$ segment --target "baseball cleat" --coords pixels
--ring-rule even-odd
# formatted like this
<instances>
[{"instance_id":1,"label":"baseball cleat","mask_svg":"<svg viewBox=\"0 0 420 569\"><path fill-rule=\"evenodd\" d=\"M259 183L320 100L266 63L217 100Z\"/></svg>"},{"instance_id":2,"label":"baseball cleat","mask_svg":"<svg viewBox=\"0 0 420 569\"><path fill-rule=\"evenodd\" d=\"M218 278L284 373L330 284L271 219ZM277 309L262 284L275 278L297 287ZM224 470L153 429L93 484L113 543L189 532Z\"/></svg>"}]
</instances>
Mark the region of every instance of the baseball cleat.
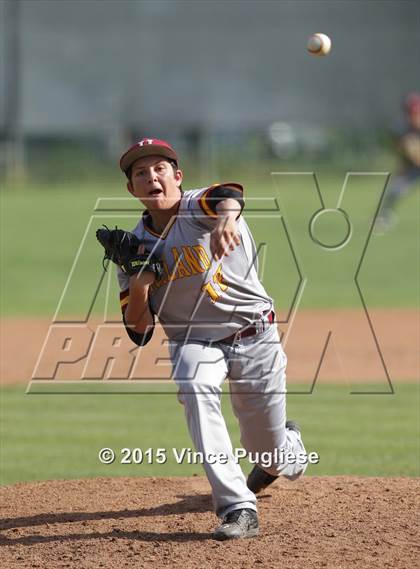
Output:
<instances>
[{"instance_id":1,"label":"baseball cleat","mask_svg":"<svg viewBox=\"0 0 420 569\"><path fill-rule=\"evenodd\" d=\"M241 539L254 537L258 535L259 529L257 512L249 508L245 509L238 509L229 513L224 517L221 525L214 531L214 539L222 541L232 539Z\"/></svg>"},{"instance_id":2,"label":"baseball cleat","mask_svg":"<svg viewBox=\"0 0 420 569\"><path fill-rule=\"evenodd\" d=\"M247 485L250 490L255 494L257 494L266 488L278 479L280 477L273 475L269 474L257 465L255 465L248 477L247 481ZM300 435L300 426L295 422L291 420L285 422L286 429L294 431ZM291 476L284 475L284 477L291 481L293 481L300 477L302 473L298 473L298 474Z\"/></svg>"},{"instance_id":3,"label":"baseball cleat","mask_svg":"<svg viewBox=\"0 0 420 569\"><path fill-rule=\"evenodd\" d=\"M300 426L295 422L291 420L285 422L286 429L296 432L299 436L300 438ZM304 471L304 470L301 471L293 475L283 475L283 477L290 481L294 481L301 477L303 475Z\"/></svg>"}]
</instances>

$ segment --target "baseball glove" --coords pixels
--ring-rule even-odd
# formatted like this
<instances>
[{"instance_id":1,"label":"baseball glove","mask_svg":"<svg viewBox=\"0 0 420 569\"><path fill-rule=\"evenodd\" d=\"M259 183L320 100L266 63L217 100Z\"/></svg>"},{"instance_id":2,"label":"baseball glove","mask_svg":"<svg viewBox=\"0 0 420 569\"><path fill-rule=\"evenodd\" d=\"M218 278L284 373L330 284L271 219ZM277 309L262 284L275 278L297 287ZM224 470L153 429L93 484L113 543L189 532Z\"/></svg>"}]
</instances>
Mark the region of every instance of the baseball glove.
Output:
<instances>
[{"instance_id":1,"label":"baseball glove","mask_svg":"<svg viewBox=\"0 0 420 569\"><path fill-rule=\"evenodd\" d=\"M134 275L142 271L148 271L153 273L158 280L162 278L163 274L163 267L161 261L154 255L148 252L141 254L138 253L138 249L142 242L132 233L116 228L112 231L105 225L96 231L96 236L101 245L104 247L105 252L103 262L104 269L106 269L105 262L108 260L113 262L121 268L123 272L130 276Z\"/></svg>"}]
</instances>

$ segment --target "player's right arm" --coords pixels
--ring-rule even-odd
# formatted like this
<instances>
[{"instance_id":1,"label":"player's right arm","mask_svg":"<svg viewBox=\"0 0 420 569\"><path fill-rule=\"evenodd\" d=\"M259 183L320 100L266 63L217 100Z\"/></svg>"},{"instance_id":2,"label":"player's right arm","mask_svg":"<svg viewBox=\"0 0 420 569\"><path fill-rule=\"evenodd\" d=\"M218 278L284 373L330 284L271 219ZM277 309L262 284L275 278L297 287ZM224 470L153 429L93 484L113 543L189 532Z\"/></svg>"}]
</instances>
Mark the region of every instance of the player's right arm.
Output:
<instances>
[{"instance_id":1,"label":"player's right arm","mask_svg":"<svg viewBox=\"0 0 420 569\"><path fill-rule=\"evenodd\" d=\"M213 257L218 260L225 256L229 256L229 252L234 250L236 246L240 244L240 238L239 227L237 222L242 212L244 206L243 193L243 187L239 184L232 182L218 184L205 188L188 192L187 203L187 208L191 213L197 223L209 230L210 234L210 250Z\"/></svg>"},{"instance_id":2,"label":"player's right arm","mask_svg":"<svg viewBox=\"0 0 420 569\"><path fill-rule=\"evenodd\" d=\"M237 219L241 213L242 207L240 203L235 199L228 197L217 203L215 207L217 214L217 223L210 235L210 247L213 257L217 260L221 259L224 255L229 257L229 251L233 251L235 247L240 244L240 237L238 229Z\"/></svg>"}]
</instances>

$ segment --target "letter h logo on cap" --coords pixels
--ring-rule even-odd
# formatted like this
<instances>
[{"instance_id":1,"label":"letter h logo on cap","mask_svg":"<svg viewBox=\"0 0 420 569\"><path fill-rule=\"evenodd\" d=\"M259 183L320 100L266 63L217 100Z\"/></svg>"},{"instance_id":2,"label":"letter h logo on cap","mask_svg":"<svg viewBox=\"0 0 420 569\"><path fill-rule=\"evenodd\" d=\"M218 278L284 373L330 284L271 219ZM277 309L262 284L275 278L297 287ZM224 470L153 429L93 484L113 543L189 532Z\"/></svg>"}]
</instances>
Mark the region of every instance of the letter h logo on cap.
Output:
<instances>
[{"instance_id":1,"label":"letter h logo on cap","mask_svg":"<svg viewBox=\"0 0 420 569\"><path fill-rule=\"evenodd\" d=\"M153 144L154 140L155 139L147 139L145 138L138 142L138 146L143 146L147 144Z\"/></svg>"}]
</instances>

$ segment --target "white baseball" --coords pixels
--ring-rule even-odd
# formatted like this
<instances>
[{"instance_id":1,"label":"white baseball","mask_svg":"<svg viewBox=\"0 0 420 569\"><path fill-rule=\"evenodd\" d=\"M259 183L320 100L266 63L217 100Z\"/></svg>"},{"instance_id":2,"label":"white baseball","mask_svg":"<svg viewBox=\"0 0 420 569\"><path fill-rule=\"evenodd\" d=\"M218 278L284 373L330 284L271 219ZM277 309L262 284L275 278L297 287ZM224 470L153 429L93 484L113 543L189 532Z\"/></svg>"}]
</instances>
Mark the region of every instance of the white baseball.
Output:
<instances>
[{"instance_id":1,"label":"white baseball","mask_svg":"<svg viewBox=\"0 0 420 569\"><path fill-rule=\"evenodd\" d=\"M307 48L308 52L312 55L321 56L325 56L330 52L331 48L331 40L326 34L320 33L316 33L311 35L309 39L307 44Z\"/></svg>"}]
</instances>

